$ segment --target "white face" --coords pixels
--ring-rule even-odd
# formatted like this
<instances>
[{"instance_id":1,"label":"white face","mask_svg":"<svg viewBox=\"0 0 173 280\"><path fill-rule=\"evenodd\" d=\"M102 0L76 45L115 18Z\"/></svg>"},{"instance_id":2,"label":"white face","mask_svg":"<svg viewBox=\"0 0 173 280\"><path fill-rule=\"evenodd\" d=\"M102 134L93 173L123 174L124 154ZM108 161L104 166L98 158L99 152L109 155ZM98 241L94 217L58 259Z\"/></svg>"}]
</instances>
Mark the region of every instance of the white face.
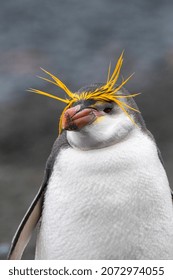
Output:
<instances>
[{"instance_id":1,"label":"white face","mask_svg":"<svg viewBox=\"0 0 173 280\"><path fill-rule=\"evenodd\" d=\"M135 125L123 111L115 104L114 105L110 112L107 113L103 111L100 111L101 115L97 116L96 120L86 125L77 131L67 131L67 140L71 146L79 149L86 150L102 148L115 144L121 141L126 137L127 137L132 130L135 129Z\"/></svg>"}]
</instances>

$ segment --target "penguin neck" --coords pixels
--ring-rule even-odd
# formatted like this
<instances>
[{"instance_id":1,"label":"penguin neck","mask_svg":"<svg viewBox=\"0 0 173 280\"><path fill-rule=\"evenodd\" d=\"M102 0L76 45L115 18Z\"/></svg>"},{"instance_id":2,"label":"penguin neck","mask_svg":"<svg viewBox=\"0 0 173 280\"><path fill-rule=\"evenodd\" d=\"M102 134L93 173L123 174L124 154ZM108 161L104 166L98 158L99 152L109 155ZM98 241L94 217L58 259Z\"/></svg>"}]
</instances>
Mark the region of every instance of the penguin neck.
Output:
<instances>
[{"instance_id":1,"label":"penguin neck","mask_svg":"<svg viewBox=\"0 0 173 280\"><path fill-rule=\"evenodd\" d=\"M140 129L141 128L130 125L131 126L122 127L116 134L112 134L111 137L108 137L109 133L110 132L106 133L99 130L97 132L96 129L93 133L92 129L87 130L79 132L68 131L67 134L67 140L71 147L72 147L79 150L89 150L105 148L110 146L115 145L131 137L131 135L140 130Z\"/></svg>"}]
</instances>

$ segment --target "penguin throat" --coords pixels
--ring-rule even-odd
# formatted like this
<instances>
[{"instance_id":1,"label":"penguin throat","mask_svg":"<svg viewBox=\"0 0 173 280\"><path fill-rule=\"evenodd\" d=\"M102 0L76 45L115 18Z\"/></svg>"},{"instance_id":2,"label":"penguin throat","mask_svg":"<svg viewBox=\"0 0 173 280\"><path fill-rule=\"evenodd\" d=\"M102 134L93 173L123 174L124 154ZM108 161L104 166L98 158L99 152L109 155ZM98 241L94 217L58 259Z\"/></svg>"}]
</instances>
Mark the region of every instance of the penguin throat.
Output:
<instances>
[{"instance_id":1,"label":"penguin throat","mask_svg":"<svg viewBox=\"0 0 173 280\"><path fill-rule=\"evenodd\" d=\"M133 130L140 129L135 126L128 120L122 124L122 122L114 122L113 121L111 125L106 125L103 121L99 123L93 124L87 126L83 129L79 131L67 131L67 139L70 145L74 148L82 150L87 150L105 148L116 144L124 140L130 135ZM125 115L124 118L128 118Z\"/></svg>"}]
</instances>

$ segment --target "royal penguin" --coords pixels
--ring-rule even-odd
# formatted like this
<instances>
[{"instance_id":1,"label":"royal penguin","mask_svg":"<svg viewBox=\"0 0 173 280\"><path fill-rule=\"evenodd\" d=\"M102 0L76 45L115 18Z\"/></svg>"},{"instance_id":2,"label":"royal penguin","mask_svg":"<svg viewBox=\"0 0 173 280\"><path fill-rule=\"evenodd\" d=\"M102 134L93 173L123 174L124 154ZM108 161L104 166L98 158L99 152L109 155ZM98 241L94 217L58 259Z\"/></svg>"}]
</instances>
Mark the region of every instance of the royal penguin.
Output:
<instances>
[{"instance_id":1,"label":"royal penguin","mask_svg":"<svg viewBox=\"0 0 173 280\"><path fill-rule=\"evenodd\" d=\"M75 93L71 92L63 82L47 71L43 70L52 79L42 78L56 85L66 92L68 98L64 99L36 89L30 89L30 91L50 97L66 103L66 106L61 115L59 125L59 135L54 144L46 165L43 182L29 209L25 215L13 239L9 254L7 259L20 259L34 229L37 224L37 235L35 259L42 260L103 260L134 259L138 260L145 259L173 259L173 207L171 191L163 164L160 152L152 135L148 130L145 123L133 98L138 94L128 94L124 87L130 77L118 84L117 83L123 61L122 53L111 75L109 69L106 83L93 84L82 88Z\"/></svg>"}]
</instances>

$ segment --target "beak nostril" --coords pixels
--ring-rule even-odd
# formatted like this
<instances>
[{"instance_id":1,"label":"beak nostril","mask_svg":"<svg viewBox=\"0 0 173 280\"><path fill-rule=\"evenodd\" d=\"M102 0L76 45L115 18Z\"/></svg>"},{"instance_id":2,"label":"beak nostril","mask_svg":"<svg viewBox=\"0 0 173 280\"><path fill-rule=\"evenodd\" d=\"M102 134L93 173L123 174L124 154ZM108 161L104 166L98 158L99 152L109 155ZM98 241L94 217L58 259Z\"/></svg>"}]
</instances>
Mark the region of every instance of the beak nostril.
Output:
<instances>
[{"instance_id":1,"label":"beak nostril","mask_svg":"<svg viewBox=\"0 0 173 280\"><path fill-rule=\"evenodd\" d=\"M77 112L81 110L81 105L75 105L77 106L73 107L76 111Z\"/></svg>"}]
</instances>

